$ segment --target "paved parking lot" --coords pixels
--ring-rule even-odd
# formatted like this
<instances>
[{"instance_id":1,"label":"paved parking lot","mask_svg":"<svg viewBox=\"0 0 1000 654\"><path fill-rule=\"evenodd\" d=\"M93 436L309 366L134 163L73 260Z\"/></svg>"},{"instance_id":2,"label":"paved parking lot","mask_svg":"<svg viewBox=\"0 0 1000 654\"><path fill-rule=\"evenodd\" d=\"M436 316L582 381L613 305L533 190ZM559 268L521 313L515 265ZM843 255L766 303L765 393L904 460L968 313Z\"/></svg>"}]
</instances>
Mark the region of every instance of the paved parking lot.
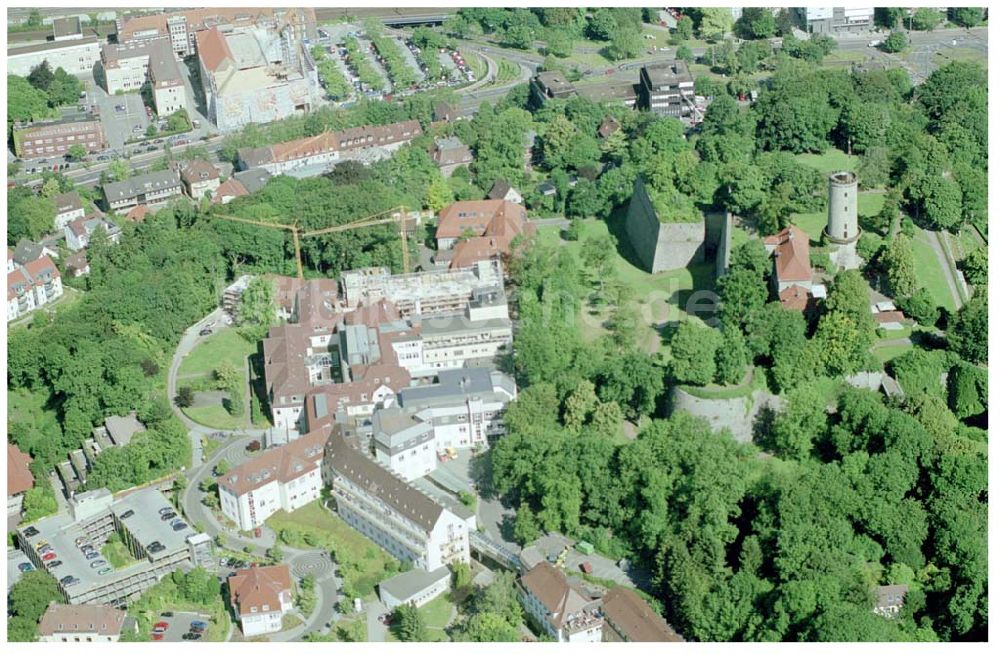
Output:
<instances>
[{"instance_id":1,"label":"paved parking lot","mask_svg":"<svg viewBox=\"0 0 1000 654\"><path fill-rule=\"evenodd\" d=\"M95 84L89 92L93 94L99 107L102 125L110 149L121 151L128 140L143 136L145 130L149 123L141 96L137 93L132 93L120 95L110 95L102 88ZM124 106L124 111L116 111L115 106Z\"/></svg>"},{"instance_id":2,"label":"paved parking lot","mask_svg":"<svg viewBox=\"0 0 1000 654\"><path fill-rule=\"evenodd\" d=\"M26 563L31 564L28 558L20 549L8 549L7 576L7 586L8 594L11 587L19 580L22 573L18 568L19 565Z\"/></svg>"},{"instance_id":3,"label":"paved parking lot","mask_svg":"<svg viewBox=\"0 0 1000 654\"><path fill-rule=\"evenodd\" d=\"M172 617L166 617L162 615L156 621L166 621L169 625L162 640L156 642L171 642L173 643L184 642L183 635L189 631L191 622L197 620L208 622L209 615L186 612L175 612Z\"/></svg>"}]
</instances>

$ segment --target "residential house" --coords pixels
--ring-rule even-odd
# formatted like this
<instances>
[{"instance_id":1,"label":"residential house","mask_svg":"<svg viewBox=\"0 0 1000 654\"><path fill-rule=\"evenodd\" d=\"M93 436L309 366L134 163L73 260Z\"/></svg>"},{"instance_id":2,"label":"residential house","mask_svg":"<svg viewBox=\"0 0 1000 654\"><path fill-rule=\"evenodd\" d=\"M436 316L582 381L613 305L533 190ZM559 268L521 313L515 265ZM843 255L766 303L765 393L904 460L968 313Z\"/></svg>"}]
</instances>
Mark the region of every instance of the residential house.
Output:
<instances>
[{"instance_id":1,"label":"residential house","mask_svg":"<svg viewBox=\"0 0 1000 654\"><path fill-rule=\"evenodd\" d=\"M78 219L67 224L64 228L67 247L74 252L84 249L88 246L95 230L99 228L104 230L110 242L116 244L120 242L122 231L117 225L97 215Z\"/></svg>"},{"instance_id":2,"label":"residential house","mask_svg":"<svg viewBox=\"0 0 1000 654\"><path fill-rule=\"evenodd\" d=\"M74 605L54 603L49 604L38 625L39 642L53 643L64 642L80 642L95 643L118 642L122 631L126 615L125 610L101 604L84 604Z\"/></svg>"},{"instance_id":3,"label":"residential house","mask_svg":"<svg viewBox=\"0 0 1000 654\"><path fill-rule=\"evenodd\" d=\"M504 179L497 179L488 194L487 199L492 200L502 200L512 202L518 204L523 204L523 198L519 191Z\"/></svg>"},{"instance_id":4,"label":"residential house","mask_svg":"<svg viewBox=\"0 0 1000 654\"><path fill-rule=\"evenodd\" d=\"M526 612L548 635L558 642L601 642L603 621L600 606L600 600L592 598L581 588L576 580L569 581L564 573L547 561L542 561L526 572L518 580L519 595Z\"/></svg>"},{"instance_id":5,"label":"residential house","mask_svg":"<svg viewBox=\"0 0 1000 654\"><path fill-rule=\"evenodd\" d=\"M56 230L62 230L69 223L85 216L85 212L80 195L75 191L57 195L52 198L56 209L54 224Z\"/></svg>"},{"instance_id":6,"label":"residential house","mask_svg":"<svg viewBox=\"0 0 1000 654\"><path fill-rule=\"evenodd\" d=\"M451 268L465 268L477 262L500 258L511 254L512 241L520 235L531 236L535 231L535 227L527 222L527 213L523 206L508 200L495 199L491 200L456 202L441 210L435 235L439 252L435 256L435 262L448 261Z\"/></svg>"},{"instance_id":7,"label":"residential house","mask_svg":"<svg viewBox=\"0 0 1000 654\"><path fill-rule=\"evenodd\" d=\"M218 477L218 490L221 508L224 515L238 525L240 530L246 531L260 527L268 517L278 510L291 512L319 498L321 485L320 463L329 429L320 429L280 447L270 449Z\"/></svg>"},{"instance_id":8,"label":"residential house","mask_svg":"<svg viewBox=\"0 0 1000 654\"><path fill-rule=\"evenodd\" d=\"M194 160L185 163L180 169L180 176L186 192L189 197L196 201L204 198L206 193L214 194L220 185L218 169L210 162L203 160Z\"/></svg>"},{"instance_id":9,"label":"residential house","mask_svg":"<svg viewBox=\"0 0 1000 654\"><path fill-rule=\"evenodd\" d=\"M469 164L474 160L470 148L455 137L437 138L431 151L432 158L444 176L449 177L460 166Z\"/></svg>"},{"instance_id":10,"label":"residential house","mask_svg":"<svg viewBox=\"0 0 1000 654\"><path fill-rule=\"evenodd\" d=\"M273 566L258 566L239 570L227 579L230 602L235 613L239 618L243 636L247 638L283 630L282 619L284 615L293 609L292 591L293 587L289 568L286 564Z\"/></svg>"},{"instance_id":11,"label":"residential house","mask_svg":"<svg viewBox=\"0 0 1000 654\"><path fill-rule=\"evenodd\" d=\"M34 477L29 467L33 459L28 454L21 451L17 445L7 442L7 498L8 502L7 511L8 518L20 515L22 510L24 495L34 487Z\"/></svg>"},{"instance_id":12,"label":"residential house","mask_svg":"<svg viewBox=\"0 0 1000 654\"><path fill-rule=\"evenodd\" d=\"M66 272L74 277L80 277L84 275L89 274L90 270L86 249L82 249L66 258L65 267Z\"/></svg>"},{"instance_id":13,"label":"residential house","mask_svg":"<svg viewBox=\"0 0 1000 654\"><path fill-rule=\"evenodd\" d=\"M604 118L598 128L598 135L603 139L607 139L621 128L621 124L613 116L609 116Z\"/></svg>"},{"instance_id":14,"label":"residential house","mask_svg":"<svg viewBox=\"0 0 1000 654\"><path fill-rule=\"evenodd\" d=\"M135 435L146 431L145 426L138 420L136 411L132 411L126 416L117 416L113 415L106 417L103 426L95 427L92 431L94 437L100 440L106 437L110 442L110 446L127 446Z\"/></svg>"},{"instance_id":15,"label":"residential house","mask_svg":"<svg viewBox=\"0 0 1000 654\"><path fill-rule=\"evenodd\" d=\"M234 173L214 191L212 202L226 204L239 197L255 193L262 189L271 178L271 174L263 168L251 168L251 169Z\"/></svg>"},{"instance_id":16,"label":"residential house","mask_svg":"<svg viewBox=\"0 0 1000 654\"><path fill-rule=\"evenodd\" d=\"M324 481L331 486L338 514L350 525L401 560L411 562L415 568L430 572L455 563L470 563L469 530L474 528L474 516L463 519L365 455L345 436L341 425L335 425L327 444L322 468Z\"/></svg>"},{"instance_id":17,"label":"residential house","mask_svg":"<svg viewBox=\"0 0 1000 654\"><path fill-rule=\"evenodd\" d=\"M633 590L625 586L615 586L602 597L602 611L604 618L602 636L603 642L684 642L669 624Z\"/></svg>"},{"instance_id":18,"label":"residential house","mask_svg":"<svg viewBox=\"0 0 1000 654\"><path fill-rule=\"evenodd\" d=\"M880 585L875 588L875 605L872 611L877 615L888 618L892 618L898 615L904 604L906 595L908 592L908 585L904 584L896 584L892 585Z\"/></svg>"},{"instance_id":19,"label":"residential house","mask_svg":"<svg viewBox=\"0 0 1000 654\"><path fill-rule=\"evenodd\" d=\"M802 311L807 307L813 287L812 280L812 269L809 256L809 236L801 229L793 225L790 225L778 233L764 238L764 244L773 261L772 284L783 306L790 309Z\"/></svg>"},{"instance_id":20,"label":"residential house","mask_svg":"<svg viewBox=\"0 0 1000 654\"><path fill-rule=\"evenodd\" d=\"M123 181L107 183L103 187L103 192L108 210L121 214L125 214L132 208L139 204L158 205L182 194L182 186L179 174L173 170L164 170L137 175Z\"/></svg>"}]
</instances>

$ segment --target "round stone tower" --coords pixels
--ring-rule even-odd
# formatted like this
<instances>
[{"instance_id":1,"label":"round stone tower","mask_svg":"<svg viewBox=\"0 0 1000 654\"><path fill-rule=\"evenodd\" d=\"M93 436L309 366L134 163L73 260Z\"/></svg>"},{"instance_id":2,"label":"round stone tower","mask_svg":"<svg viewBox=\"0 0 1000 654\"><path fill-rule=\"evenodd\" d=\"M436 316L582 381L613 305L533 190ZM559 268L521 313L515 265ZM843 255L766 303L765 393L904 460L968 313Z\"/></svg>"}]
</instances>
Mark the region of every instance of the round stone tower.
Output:
<instances>
[{"instance_id":1,"label":"round stone tower","mask_svg":"<svg viewBox=\"0 0 1000 654\"><path fill-rule=\"evenodd\" d=\"M833 244L843 244L852 243L858 239L859 235L857 215L857 177L855 173L841 170L830 175L829 182L829 196L828 223L826 229L826 236Z\"/></svg>"}]
</instances>

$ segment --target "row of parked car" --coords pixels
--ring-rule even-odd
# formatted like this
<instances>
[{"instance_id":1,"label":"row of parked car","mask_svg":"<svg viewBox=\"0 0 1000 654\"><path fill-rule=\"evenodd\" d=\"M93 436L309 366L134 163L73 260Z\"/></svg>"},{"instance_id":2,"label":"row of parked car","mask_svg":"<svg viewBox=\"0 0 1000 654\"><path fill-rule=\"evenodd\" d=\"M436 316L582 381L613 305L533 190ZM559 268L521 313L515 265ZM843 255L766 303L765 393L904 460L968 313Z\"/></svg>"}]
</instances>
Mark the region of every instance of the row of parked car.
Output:
<instances>
[{"instance_id":1,"label":"row of parked car","mask_svg":"<svg viewBox=\"0 0 1000 654\"><path fill-rule=\"evenodd\" d=\"M111 573L112 569L104 559L100 558L100 554L87 537L80 537L75 540L74 544L78 547L85 558L90 564L90 569L98 569L98 575L102 576Z\"/></svg>"}]
</instances>

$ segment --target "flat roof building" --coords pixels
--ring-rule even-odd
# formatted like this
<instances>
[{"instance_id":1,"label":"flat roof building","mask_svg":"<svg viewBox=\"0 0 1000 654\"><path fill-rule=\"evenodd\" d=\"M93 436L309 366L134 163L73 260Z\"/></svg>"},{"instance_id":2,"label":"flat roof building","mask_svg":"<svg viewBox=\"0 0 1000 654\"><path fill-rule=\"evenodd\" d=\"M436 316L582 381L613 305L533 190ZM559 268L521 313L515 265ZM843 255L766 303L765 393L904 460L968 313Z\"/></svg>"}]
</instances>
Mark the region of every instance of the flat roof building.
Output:
<instances>
[{"instance_id":1,"label":"flat roof building","mask_svg":"<svg viewBox=\"0 0 1000 654\"><path fill-rule=\"evenodd\" d=\"M71 75L82 76L91 74L100 57L101 44L97 37L82 38L48 41L40 44L11 48L7 52L7 73L27 77L33 69L46 60L52 69L62 68Z\"/></svg>"},{"instance_id":2,"label":"flat roof building","mask_svg":"<svg viewBox=\"0 0 1000 654\"><path fill-rule=\"evenodd\" d=\"M681 117L692 113L695 101L694 81L686 62L681 59L643 66L640 72L638 106L658 115Z\"/></svg>"},{"instance_id":3,"label":"flat roof building","mask_svg":"<svg viewBox=\"0 0 1000 654\"><path fill-rule=\"evenodd\" d=\"M82 145L89 154L105 150L106 143L100 120L91 120L72 120L34 123L28 126L15 127L14 136L15 153L21 158L28 159L59 156L67 153L73 145Z\"/></svg>"},{"instance_id":4,"label":"flat roof building","mask_svg":"<svg viewBox=\"0 0 1000 654\"><path fill-rule=\"evenodd\" d=\"M211 539L195 530L180 519L163 521L159 509L173 508L170 501L159 491L151 487L146 487L115 498L105 489L76 494L70 501L70 510L36 521L31 525L39 532L30 538L24 533L28 525L23 524L18 527L18 543L35 567L53 575L64 598L70 604L108 604L114 606L124 605L155 584L166 574L181 567L202 565L211 559ZM79 548L77 541L91 543L97 552L113 533L118 533L135 562L103 574ZM41 541L47 541L62 565L49 569L36 550Z\"/></svg>"}]
</instances>

